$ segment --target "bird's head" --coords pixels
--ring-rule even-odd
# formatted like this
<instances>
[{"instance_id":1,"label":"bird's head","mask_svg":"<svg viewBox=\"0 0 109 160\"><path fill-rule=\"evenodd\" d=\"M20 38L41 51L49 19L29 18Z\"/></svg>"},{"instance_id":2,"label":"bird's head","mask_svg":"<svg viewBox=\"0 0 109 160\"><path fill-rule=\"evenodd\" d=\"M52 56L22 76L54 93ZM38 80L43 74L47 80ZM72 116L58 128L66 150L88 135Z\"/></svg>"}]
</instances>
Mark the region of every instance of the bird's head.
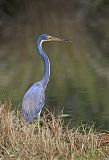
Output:
<instances>
[{"instance_id":1,"label":"bird's head","mask_svg":"<svg viewBox=\"0 0 109 160\"><path fill-rule=\"evenodd\" d=\"M42 41L67 41L71 42L68 40L66 40L61 38L57 38L50 35L44 34L43 34L40 36Z\"/></svg>"}]
</instances>

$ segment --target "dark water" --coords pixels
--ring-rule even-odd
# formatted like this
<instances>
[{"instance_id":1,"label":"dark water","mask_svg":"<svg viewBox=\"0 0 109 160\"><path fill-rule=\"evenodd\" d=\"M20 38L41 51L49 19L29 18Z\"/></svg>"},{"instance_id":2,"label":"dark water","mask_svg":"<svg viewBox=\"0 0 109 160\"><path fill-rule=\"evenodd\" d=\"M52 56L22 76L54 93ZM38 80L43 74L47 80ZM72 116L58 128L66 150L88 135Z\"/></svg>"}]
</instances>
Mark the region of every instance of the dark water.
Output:
<instances>
[{"instance_id":1,"label":"dark water","mask_svg":"<svg viewBox=\"0 0 109 160\"><path fill-rule=\"evenodd\" d=\"M43 72L43 64L42 60L37 51L35 42L37 38L41 33L45 33L52 34L53 36L65 38L72 40L72 43L58 42L51 42L43 44L43 48L50 60L51 64L51 76L46 91L46 102L45 106L51 110L55 110L58 115L63 109L64 114L71 114L72 124L74 126L81 122L90 123L94 122L96 127L102 129L109 129L109 85L108 66L106 61L100 53L99 47L95 44L87 29L78 21L71 21L70 16L71 15L51 13L53 14L46 13L42 15L38 13L32 19L28 12L23 15L18 17L4 29L0 49L0 93L1 99L4 97L9 97L14 107L18 107L21 103L22 97L27 89L35 82L41 79ZM34 22L34 18L38 20ZM28 15L28 18L24 15Z\"/></svg>"}]
</instances>

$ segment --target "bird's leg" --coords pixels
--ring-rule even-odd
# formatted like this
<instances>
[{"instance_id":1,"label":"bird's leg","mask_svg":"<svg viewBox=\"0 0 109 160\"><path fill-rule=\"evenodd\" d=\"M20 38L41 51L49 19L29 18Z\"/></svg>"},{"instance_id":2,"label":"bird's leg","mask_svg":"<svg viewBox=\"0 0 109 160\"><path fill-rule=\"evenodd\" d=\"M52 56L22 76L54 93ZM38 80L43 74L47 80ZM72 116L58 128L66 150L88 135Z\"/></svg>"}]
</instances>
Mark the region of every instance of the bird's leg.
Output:
<instances>
[{"instance_id":1,"label":"bird's leg","mask_svg":"<svg viewBox=\"0 0 109 160\"><path fill-rule=\"evenodd\" d=\"M38 115L38 130L40 133L40 116L41 110Z\"/></svg>"}]
</instances>

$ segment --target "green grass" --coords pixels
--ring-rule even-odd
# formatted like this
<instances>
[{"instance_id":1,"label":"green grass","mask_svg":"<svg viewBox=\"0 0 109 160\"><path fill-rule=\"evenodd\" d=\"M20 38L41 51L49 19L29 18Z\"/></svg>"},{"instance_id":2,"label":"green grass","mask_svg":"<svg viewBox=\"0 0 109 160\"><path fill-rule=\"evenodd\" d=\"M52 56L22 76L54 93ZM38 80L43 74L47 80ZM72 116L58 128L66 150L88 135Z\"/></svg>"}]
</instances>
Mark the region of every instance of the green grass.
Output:
<instances>
[{"instance_id":1,"label":"green grass","mask_svg":"<svg viewBox=\"0 0 109 160\"><path fill-rule=\"evenodd\" d=\"M93 125L92 127L86 126L88 125L83 125L77 128L75 128L69 129L68 125L66 126L65 127L64 122L61 116L55 116L47 110L47 114L44 113L40 121L40 128L38 128L38 124L37 120L35 120L31 123L26 123L19 111L15 114L11 107L12 106L7 103L3 104L1 104L0 111L0 160L55 160L83 160L87 159L92 160L102 160L107 158L108 156L108 147L107 142L103 143L105 139L106 138L101 138L103 134L99 133L99 134L95 131Z\"/></svg>"}]
</instances>

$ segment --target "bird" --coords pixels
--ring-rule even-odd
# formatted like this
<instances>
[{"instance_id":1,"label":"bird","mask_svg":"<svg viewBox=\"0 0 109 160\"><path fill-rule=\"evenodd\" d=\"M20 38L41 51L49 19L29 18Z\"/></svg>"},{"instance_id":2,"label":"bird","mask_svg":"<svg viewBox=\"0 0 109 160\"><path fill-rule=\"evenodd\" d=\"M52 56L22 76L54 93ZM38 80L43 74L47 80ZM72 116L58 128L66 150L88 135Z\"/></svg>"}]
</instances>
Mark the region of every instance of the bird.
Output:
<instances>
[{"instance_id":1,"label":"bird","mask_svg":"<svg viewBox=\"0 0 109 160\"><path fill-rule=\"evenodd\" d=\"M33 119L37 117L38 119L40 116L40 114L45 103L45 90L49 81L50 75L50 62L48 57L42 48L42 43L46 41L69 41L61 38L57 38L47 34L41 34L37 40L36 43L37 49L39 54L42 58L44 65L44 71L42 79L39 81L34 83L27 91L24 95L22 101L22 113L24 118L27 122L31 122Z\"/></svg>"}]
</instances>

